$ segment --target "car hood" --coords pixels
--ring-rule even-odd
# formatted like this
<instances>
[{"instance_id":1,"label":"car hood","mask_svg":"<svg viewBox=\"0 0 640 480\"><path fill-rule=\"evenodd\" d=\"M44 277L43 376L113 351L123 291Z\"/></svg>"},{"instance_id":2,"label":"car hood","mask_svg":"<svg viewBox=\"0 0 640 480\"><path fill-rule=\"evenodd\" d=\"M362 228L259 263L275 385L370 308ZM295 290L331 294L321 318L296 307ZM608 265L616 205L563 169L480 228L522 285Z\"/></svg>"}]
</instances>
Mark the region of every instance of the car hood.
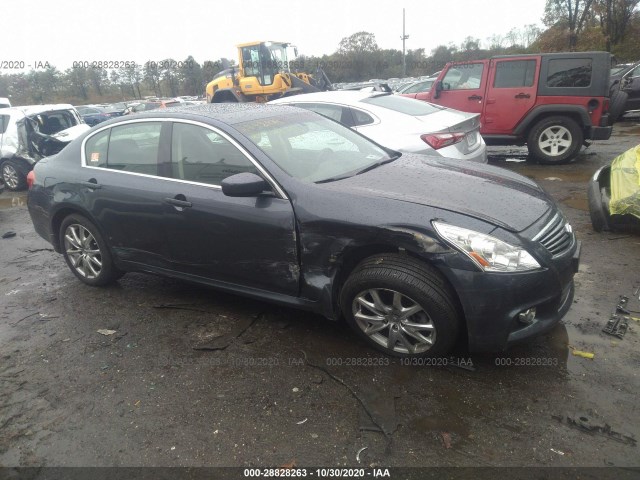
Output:
<instances>
[{"instance_id":1,"label":"car hood","mask_svg":"<svg viewBox=\"0 0 640 480\"><path fill-rule=\"evenodd\" d=\"M476 164L472 162L412 154L404 154L399 159L359 175L320 185L332 190L381 197L428 206L460 213L485 221L513 232L523 231L555 206L553 201L538 184L528 178L501 168Z\"/></svg>"}]
</instances>

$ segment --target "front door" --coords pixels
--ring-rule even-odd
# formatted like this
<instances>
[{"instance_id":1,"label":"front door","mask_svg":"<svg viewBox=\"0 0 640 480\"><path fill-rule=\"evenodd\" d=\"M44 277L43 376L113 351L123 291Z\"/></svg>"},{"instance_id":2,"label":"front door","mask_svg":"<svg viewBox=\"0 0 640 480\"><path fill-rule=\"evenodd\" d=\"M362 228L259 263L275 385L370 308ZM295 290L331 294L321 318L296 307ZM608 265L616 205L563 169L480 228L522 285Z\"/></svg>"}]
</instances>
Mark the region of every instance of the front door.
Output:
<instances>
[{"instance_id":1,"label":"front door","mask_svg":"<svg viewBox=\"0 0 640 480\"><path fill-rule=\"evenodd\" d=\"M167 238L173 269L189 275L291 295L298 295L299 271L294 212L289 200L274 194L251 197L228 197L222 191L220 186L223 179L236 173L249 172L261 175L256 165L240 147L224 133L205 125L175 121L171 135L171 181L173 190L166 198L164 213Z\"/></svg>"},{"instance_id":2,"label":"front door","mask_svg":"<svg viewBox=\"0 0 640 480\"><path fill-rule=\"evenodd\" d=\"M464 63L452 65L446 72L441 81L442 87L438 98L435 98L435 86L431 90L431 103L439 104L446 107L472 113L482 113L484 102L484 95L486 84L486 70L488 66L488 60L483 61Z\"/></svg>"}]
</instances>

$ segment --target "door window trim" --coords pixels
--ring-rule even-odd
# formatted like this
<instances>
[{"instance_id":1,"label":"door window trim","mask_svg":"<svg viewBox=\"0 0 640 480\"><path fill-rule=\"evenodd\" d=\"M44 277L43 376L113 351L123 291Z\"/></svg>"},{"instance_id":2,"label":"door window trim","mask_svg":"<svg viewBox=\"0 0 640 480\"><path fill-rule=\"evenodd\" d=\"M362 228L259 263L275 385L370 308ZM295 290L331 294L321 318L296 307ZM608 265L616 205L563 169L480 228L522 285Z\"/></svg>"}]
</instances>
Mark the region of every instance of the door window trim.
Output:
<instances>
[{"instance_id":1,"label":"door window trim","mask_svg":"<svg viewBox=\"0 0 640 480\"><path fill-rule=\"evenodd\" d=\"M153 122L160 122L183 123L195 125L208 129L224 138L240 151L257 169L271 186L278 197L288 201L288 197L282 188L260 163L240 144L232 137L225 132L213 126L206 123L187 119L160 117L150 117L146 118L133 119L101 127L83 139L81 146L81 167L91 169L138 176L207 187L217 190L222 190L222 186L197 182L135 172L130 172L93 166L87 164L85 146L87 141L94 136L105 130L134 123ZM162 136L159 141L162 143Z\"/></svg>"}]
</instances>

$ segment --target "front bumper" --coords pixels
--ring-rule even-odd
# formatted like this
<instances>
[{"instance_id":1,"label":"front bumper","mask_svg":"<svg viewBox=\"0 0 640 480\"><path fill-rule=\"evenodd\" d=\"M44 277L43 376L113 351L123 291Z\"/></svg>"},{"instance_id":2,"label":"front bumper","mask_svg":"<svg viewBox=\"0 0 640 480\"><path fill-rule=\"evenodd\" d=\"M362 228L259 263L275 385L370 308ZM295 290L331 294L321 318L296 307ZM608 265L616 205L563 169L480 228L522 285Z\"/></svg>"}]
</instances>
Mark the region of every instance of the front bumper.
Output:
<instances>
[{"instance_id":1,"label":"front bumper","mask_svg":"<svg viewBox=\"0 0 640 480\"><path fill-rule=\"evenodd\" d=\"M470 351L501 351L513 344L546 332L553 328L568 311L573 301L574 289L573 277L579 268L580 250L580 242L575 242L574 246L567 254L553 260L550 266L540 270L513 274L504 274L464 271L458 270L444 273L451 280L458 294L466 321L469 347ZM532 323L526 324L517 319L520 313L531 308L536 308L536 316Z\"/></svg>"}]
</instances>

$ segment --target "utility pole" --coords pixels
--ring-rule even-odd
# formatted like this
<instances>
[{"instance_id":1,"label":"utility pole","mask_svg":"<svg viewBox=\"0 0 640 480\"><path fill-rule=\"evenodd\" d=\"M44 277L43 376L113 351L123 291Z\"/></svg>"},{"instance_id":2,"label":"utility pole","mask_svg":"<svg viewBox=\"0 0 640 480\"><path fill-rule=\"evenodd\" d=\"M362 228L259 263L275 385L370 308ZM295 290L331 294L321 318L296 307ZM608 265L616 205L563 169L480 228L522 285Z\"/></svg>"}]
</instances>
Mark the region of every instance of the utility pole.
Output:
<instances>
[{"instance_id":1,"label":"utility pole","mask_svg":"<svg viewBox=\"0 0 640 480\"><path fill-rule=\"evenodd\" d=\"M403 30L401 38L403 46L402 53L403 76L404 77L406 77L406 63L405 46L405 42L409 37L410 36L405 34L405 10L403 7Z\"/></svg>"}]
</instances>

